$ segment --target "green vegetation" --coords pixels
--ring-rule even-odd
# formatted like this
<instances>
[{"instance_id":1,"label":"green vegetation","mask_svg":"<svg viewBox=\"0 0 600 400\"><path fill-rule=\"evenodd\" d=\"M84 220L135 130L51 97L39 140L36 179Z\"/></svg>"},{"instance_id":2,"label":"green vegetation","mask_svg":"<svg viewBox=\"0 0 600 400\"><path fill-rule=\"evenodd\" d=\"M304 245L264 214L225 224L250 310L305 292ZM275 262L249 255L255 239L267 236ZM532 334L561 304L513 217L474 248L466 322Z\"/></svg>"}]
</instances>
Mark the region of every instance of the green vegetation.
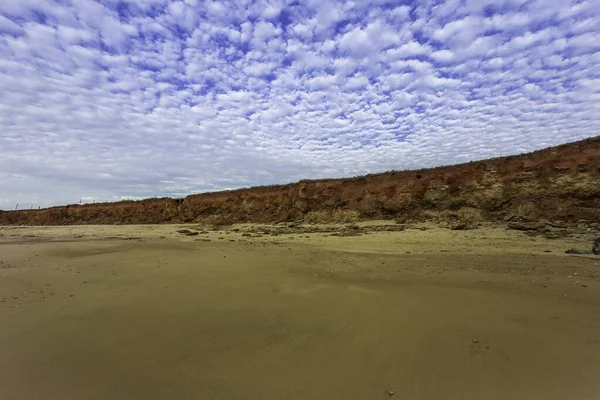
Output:
<instances>
[{"instance_id":1,"label":"green vegetation","mask_svg":"<svg viewBox=\"0 0 600 400\"><path fill-rule=\"evenodd\" d=\"M453 211L456 211L465 206L466 206L466 201L464 200L456 200L458 201L453 201L449 206L448 208Z\"/></svg>"},{"instance_id":2,"label":"green vegetation","mask_svg":"<svg viewBox=\"0 0 600 400\"><path fill-rule=\"evenodd\" d=\"M335 204L336 209L337 208L341 208L345 207L348 203L347 201L343 200L339 201Z\"/></svg>"},{"instance_id":3,"label":"green vegetation","mask_svg":"<svg viewBox=\"0 0 600 400\"><path fill-rule=\"evenodd\" d=\"M419 204L421 208L425 209L429 209L437 207L436 206L436 204L430 200L423 199L425 200L421 200Z\"/></svg>"}]
</instances>

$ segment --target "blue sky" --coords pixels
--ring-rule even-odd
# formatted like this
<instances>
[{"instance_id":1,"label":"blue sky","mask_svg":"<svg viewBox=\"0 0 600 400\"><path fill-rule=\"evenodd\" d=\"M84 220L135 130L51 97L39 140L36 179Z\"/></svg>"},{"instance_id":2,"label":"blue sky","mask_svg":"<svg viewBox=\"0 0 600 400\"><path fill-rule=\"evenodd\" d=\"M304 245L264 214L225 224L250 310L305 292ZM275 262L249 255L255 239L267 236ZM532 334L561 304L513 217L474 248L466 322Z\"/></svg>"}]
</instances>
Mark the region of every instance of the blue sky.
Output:
<instances>
[{"instance_id":1,"label":"blue sky","mask_svg":"<svg viewBox=\"0 0 600 400\"><path fill-rule=\"evenodd\" d=\"M11 209L16 204L41 206L94 200L101 201L164 195L170 196L262 184L283 183L304 178L340 177L397 169L420 168L519 153L598 135L600 123L600 1L539 0L359 1L240 1L0 0L0 208Z\"/></svg>"}]
</instances>

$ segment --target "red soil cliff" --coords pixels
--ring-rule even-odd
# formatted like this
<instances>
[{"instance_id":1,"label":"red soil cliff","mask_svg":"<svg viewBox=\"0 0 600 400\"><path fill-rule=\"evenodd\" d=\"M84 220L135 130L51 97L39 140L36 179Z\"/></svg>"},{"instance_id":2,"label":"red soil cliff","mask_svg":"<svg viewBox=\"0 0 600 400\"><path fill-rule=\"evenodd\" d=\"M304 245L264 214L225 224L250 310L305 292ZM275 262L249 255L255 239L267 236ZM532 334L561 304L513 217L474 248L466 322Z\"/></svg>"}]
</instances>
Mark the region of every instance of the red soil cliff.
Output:
<instances>
[{"instance_id":1,"label":"red soil cliff","mask_svg":"<svg viewBox=\"0 0 600 400\"><path fill-rule=\"evenodd\" d=\"M414 171L391 172L346 179L303 181L291 184L191 195L183 199L166 198L124 202L61 206L38 210L0 211L0 225L126 224L145 224L191 222L232 223L237 222L274 222L303 220L308 222L349 221L359 219L394 218L401 221L430 219L453 220L472 222L513 218L532 221L557 219L571 222L581 220L600 222L600 136L523 155L499 158L466 164Z\"/></svg>"}]
</instances>

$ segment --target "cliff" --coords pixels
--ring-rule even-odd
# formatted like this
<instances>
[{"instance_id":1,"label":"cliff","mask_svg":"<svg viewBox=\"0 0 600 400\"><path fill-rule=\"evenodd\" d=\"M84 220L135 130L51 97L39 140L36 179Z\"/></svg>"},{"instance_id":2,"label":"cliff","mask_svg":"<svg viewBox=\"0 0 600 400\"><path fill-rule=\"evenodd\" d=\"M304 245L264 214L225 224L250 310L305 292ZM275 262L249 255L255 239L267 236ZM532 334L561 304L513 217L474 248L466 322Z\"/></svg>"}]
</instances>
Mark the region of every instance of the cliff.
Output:
<instances>
[{"instance_id":1,"label":"cliff","mask_svg":"<svg viewBox=\"0 0 600 400\"><path fill-rule=\"evenodd\" d=\"M499 158L465 164L413 171L391 172L346 179L302 181L291 184L191 195L183 199L164 198L121 202L63 206L37 210L7 211L0 212L0 225L130 224L146 224L192 222L214 223L303 221L308 222L348 222L360 219L432 220L471 223L489 220L518 220L527 221L558 220L574 222L581 220L600 222L600 136L523 155Z\"/></svg>"}]
</instances>

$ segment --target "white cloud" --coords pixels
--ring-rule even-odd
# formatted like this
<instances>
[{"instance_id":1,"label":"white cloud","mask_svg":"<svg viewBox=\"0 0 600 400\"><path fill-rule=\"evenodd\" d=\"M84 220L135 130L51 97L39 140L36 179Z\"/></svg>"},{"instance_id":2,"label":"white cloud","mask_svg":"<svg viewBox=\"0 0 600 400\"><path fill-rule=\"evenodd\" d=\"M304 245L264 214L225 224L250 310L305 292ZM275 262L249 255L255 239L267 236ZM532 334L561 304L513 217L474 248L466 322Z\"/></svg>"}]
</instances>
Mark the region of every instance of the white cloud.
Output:
<instances>
[{"instance_id":1,"label":"white cloud","mask_svg":"<svg viewBox=\"0 0 600 400\"><path fill-rule=\"evenodd\" d=\"M409 42L404 44L399 47L391 49L387 51L388 59L393 60L403 58L410 58L416 56L428 55L433 51L429 45L422 45L421 43L413 41Z\"/></svg>"},{"instance_id":2,"label":"white cloud","mask_svg":"<svg viewBox=\"0 0 600 400\"><path fill-rule=\"evenodd\" d=\"M339 42L339 48L353 56L359 57L363 57L367 55L372 52L374 44L371 41L371 39L366 31L359 27L357 27L352 30L344 34L341 38Z\"/></svg>"},{"instance_id":3,"label":"white cloud","mask_svg":"<svg viewBox=\"0 0 600 400\"><path fill-rule=\"evenodd\" d=\"M441 50L435 51L431 54L431 58L437 62L446 63L452 62L456 58L455 54L452 51L445 49Z\"/></svg>"},{"instance_id":4,"label":"white cloud","mask_svg":"<svg viewBox=\"0 0 600 400\"><path fill-rule=\"evenodd\" d=\"M298 37L299 37L305 40L311 40L313 36L313 30L311 26L306 24L296 24L292 29L293 33Z\"/></svg>"},{"instance_id":5,"label":"white cloud","mask_svg":"<svg viewBox=\"0 0 600 400\"><path fill-rule=\"evenodd\" d=\"M277 28L270 22L260 21L254 27L253 38L257 45L267 40L280 34L281 30Z\"/></svg>"},{"instance_id":6,"label":"white cloud","mask_svg":"<svg viewBox=\"0 0 600 400\"><path fill-rule=\"evenodd\" d=\"M406 20L409 18L411 9L409 6L403 5L405 6L399 6L390 11L391 17L397 20Z\"/></svg>"},{"instance_id":7,"label":"white cloud","mask_svg":"<svg viewBox=\"0 0 600 400\"><path fill-rule=\"evenodd\" d=\"M368 87L370 83L368 78L362 74L358 74L348 79L345 84L345 88L349 89L350 90L357 90L364 89Z\"/></svg>"},{"instance_id":8,"label":"white cloud","mask_svg":"<svg viewBox=\"0 0 600 400\"><path fill-rule=\"evenodd\" d=\"M17 24L11 20L1 15L0 16L0 32L2 32L14 35L19 35L24 33L24 30Z\"/></svg>"},{"instance_id":9,"label":"white cloud","mask_svg":"<svg viewBox=\"0 0 600 400\"><path fill-rule=\"evenodd\" d=\"M471 41L485 31L485 24L481 18L473 16L467 16L467 17L457 20L452 21L435 31L432 35L433 39L439 42L457 42L462 45Z\"/></svg>"},{"instance_id":10,"label":"white cloud","mask_svg":"<svg viewBox=\"0 0 600 400\"><path fill-rule=\"evenodd\" d=\"M320 90L329 89L337 80L336 76L330 75L325 75L319 76L313 78L308 81L308 85L310 89L316 91Z\"/></svg>"},{"instance_id":11,"label":"white cloud","mask_svg":"<svg viewBox=\"0 0 600 400\"><path fill-rule=\"evenodd\" d=\"M257 77L266 75L272 72L275 65L271 63L254 63L244 67L243 71L248 75Z\"/></svg>"},{"instance_id":12,"label":"white cloud","mask_svg":"<svg viewBox=\"0 0 600 400\"><path fill-rule=\"evenodd\" d=\"M262 16L263 18L269 20L277 18L280 15L281 9L271 4L264 9Z\"/></svg>"},{"instance_id":13,"label":"white cloud","mask_svg":"<svg viewBox=\"0 0 600 400\"><path fill-rule=\"evenodd\" d=\"M391 169L418 168L526 151L598 134L593 127L600 125L600 30L600 11L593 1L508 0L417 2L410 6L381 1L370 3L315 0L290 4L283 0L230 1L162 0L128 3L127 13L110 1L71 0L68 4L45 0L3 0L0 9L0 208L13 208L15 203L44 205L93 199L100 201L130 197L173 195L310 178L354 175Z\"/></svg>"},{"instance_id":14,"label":"white cloud","mask_svg":"<svg viewBox=\"0 0 600 400\"><path fill-rule=\"evenodd\" d=\"M384 85L384 90L391 90L395 89L404 88L410 84L408 83L414 82L416 76L412 73L393 73L388 75L380 77L379 79Z\"/></svg>"}]
</instances>

